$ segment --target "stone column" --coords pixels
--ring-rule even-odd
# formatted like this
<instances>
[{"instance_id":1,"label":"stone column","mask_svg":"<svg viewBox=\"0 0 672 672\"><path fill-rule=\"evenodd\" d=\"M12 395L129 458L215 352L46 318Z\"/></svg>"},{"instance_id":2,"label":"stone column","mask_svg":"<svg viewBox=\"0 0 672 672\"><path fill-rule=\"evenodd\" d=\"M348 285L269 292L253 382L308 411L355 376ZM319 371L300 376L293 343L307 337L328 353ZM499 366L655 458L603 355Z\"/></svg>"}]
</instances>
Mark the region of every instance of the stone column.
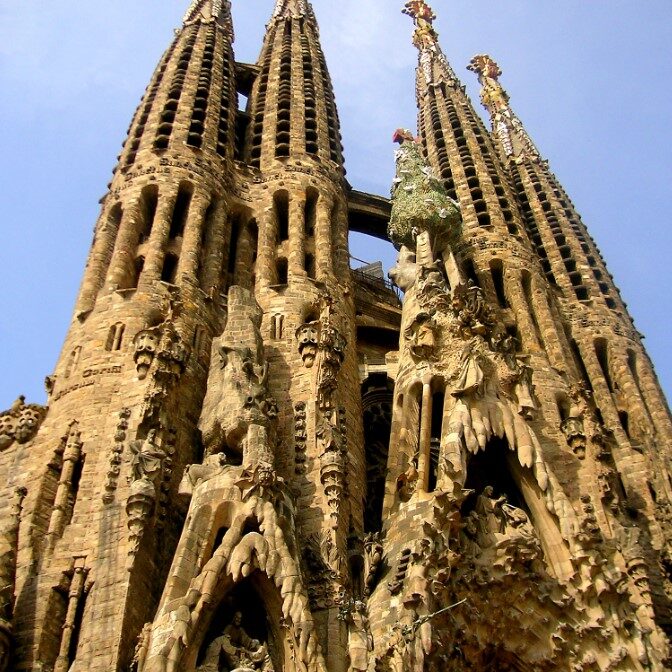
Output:
<instances>
[{"instance_id":1,"label":"stone column","mask_svg":"<svg viewBox=\"0 0 672 672\"><path fill-rule=\"evenodd\" d=\"M113 289L124 288L127 281L133 272L136 250L138 242L138 223L140 216L141 201L139 196L124 210L107 278L107 282Z\"/></svg>"},{"instance_id":2,"label":"stone column","mask_svg":"<svg viewBox=\"0 0 672 672\"><path fill-rule=\"evenodd\" d=\"M289 208L289 241L288 264L288 272L289 278L305 275L305 193L301 198L297 197L290 197Z\"/></svg>"},{"instance_id":3,"label":"stone column","mask_svg":"<svg viewBox=\"0 0 672 672\"><path fill-rule=\"evenodd\" d=\"M226 205L223 199L219 198L216 202L212 218L212 225L206 232L204 243L204 261L201 287L206 293L210 293L212 288L221 289L220 285L225 265L228 264L228 259L230 252L230 240L227 246L227 240L231 230L230 221Z\"/></svg>"},{"instance_id":4,"label":"stone column","mask_svg":"<svg viewBox=\"0 0 672 672\"><path fill-rule=\"evenodd\" d=\"M538 350L541 346L536 335L536 327L528 311L532 310L532 306L528 307L523 288L520 270L507 269L504 275L505 289L509 303L515 315L517 321L522 342L521 344L525 350Z\"/></svg>"},{"instance_id":5,"label":"stone column","mask_svg":"<svg viewBox=\"0 0 672 672\"><path fill-rule=\"evenodd\" d=\"M276 282L277 230L277 223L272 200L271 205L264 211L259 224L259 231L258 264L259 271L257 281L260 289L265 289Z\"/></svg>"},{"instance_id":6,"label":"stone column","mask_svg":"<svg viewBox=\"0 0 672 672\"><path fill-rule=\"evenodd\" d=\"M193 196L190 206L189 215L185 229L180 256L177 276L182 282L191 280L195 284L199 285L199 264L206 220L206 213L210 204L210 197L206 194L198 193Z\"/></svg>"},{"instance_id":7,"label":"stone column","mask_svg":"<svg viewBox=\"0 0 672 672\"><path fill-rule=\"evenodd\" d=\"M420 487L423 492L427 492L429 487L431 432L432 410L432 394L430 381L424 380L423 382L420 427L419 449L418 456L418 470L420 482Z\"/></svg>"},{"instance_id":8,"label":"stone column","mask_svg":"<svg viewBox=\"0 0 672 672\"><path fill-rule=\"evenodd\" d=\"M76 310L78 314L86 313L93 309L97 295L104 283L107 269L109 265L114 248L116 238L118 234L121 222L113 219L111 215L115 208L120 208L120 204L114 204L102 214L97 225L95 237L88 261Z\"/></svg>"},{"instance_id":9,"label":"stone column","mask_svg":"<svg viewBox=\"0 0 672 672\"><path fill-rule=\"evenodd\" d=\"M143 271L143 278L148 282L159 280L161 276L166 246L169 239L171 224L177 196L177 190L173 189L169 191L160 190L156 213L148 242L148 250Z\"/></svg>"},{"instance_id":10,"label":"stone column","mask_svg":"<svg viewBox=\"0 0 672 672\"><path fill-rule=\"evenodd\" d=\"M69 500L71 496L75 469L81 458L82 443L80 439L80 433L77 429L77 424L73 423L69 431L63 455L63 464L47 533L48 547L52 549L58 539L62 535L65 524L66 511L69 507Z\"/></svg>"},{"instance_id":11,"label":"stone column","mask_svg":"<svg viewBox=\"0 0 672 672\"><path fill-rule=\"evenodd\" d=\"M567 369L566 360L562 351L558 333L556 329L556 322L552 314L547 298L545 289L543 285L536 276L533 276L531 283L531 298L532 304L529 310L533 310L537 318L538 325L543 337L550 363L555 368L562 371Z\"/></svg>"},{"instance_id":12,"label":"stone column","mask_svg":"<svg viewBox=\"0 0 672 672\"><path fill-rule=\"evenodd\" d=\"M70 585L68 597L68 605L65 622L63 626L63 629L59 654L54 667L54 672L68 672L70 665L69 655L70 647L76 625L76 618L78 607L84 591L85 580L88 573L88 569L84 567L84 558L76 558L73 576Z\"/></svg>"},{"instance_id":13,"label":"stone column","mask_svg":"<svg viewBox=\"0 0 672 672\"><path fill-rule=\"evenodd\" d=\"M331 216L333 205L333 200L331 196L322 193L317 201L316 212L315 239L316 265L316 277L321 280L327 276L332 272L333 264L332 254L335 254L335 250L332 251L332 243L331 228L333 224L331 221Z\"/></svg>"}]
</instances>

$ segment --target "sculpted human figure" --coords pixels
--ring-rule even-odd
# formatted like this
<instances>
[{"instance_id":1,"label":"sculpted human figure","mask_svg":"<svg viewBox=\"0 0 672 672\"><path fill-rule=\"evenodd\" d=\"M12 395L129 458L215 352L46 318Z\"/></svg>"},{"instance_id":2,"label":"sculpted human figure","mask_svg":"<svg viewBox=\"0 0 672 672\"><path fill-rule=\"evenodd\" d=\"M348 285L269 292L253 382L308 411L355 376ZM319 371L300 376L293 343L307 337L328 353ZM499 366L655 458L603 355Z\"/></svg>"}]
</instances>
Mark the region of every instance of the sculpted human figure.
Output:
<instances>
[{"instance_id":1,"label":"sculpted human figure","mask_svg":"<svg viewBox=\"0 0 672 672\"><path fill-rule=\"evenodd\" d=\"M132 481L136 481L145 478L152 481L161 469L162 461L165 457L165 453L157 444L156 433L156 429L151 429L144 441L136 441L130 446L133 453L131 464Z\"/></svg>"},{"instance_id":2,"label":"sculpted human figure","mask_svg":"<svg viewBox=\"0 0 672 672\"><path fill-rule=\"evenodd\" d=\"M478 496L475 509L481 519L481 526L484 534L493 533L503 533L506 526L506 519L502 508L506 501L506 496L495 498L492 486L486 486L481 495Z\"/></svg>"},{"instance_id":3,"label":"sculpted human figure","mask_svg":"<svg viewBox=\"0 0 672 672\"><path fill-rule=\"evenodd\" d=\"M219 664L220 654L223 653L232 672L275 672L266 645L250 637L242 626L243 617L241 611L234 612L233 621L224 628L223 634L215 639L208 647L202 665L198 668L199 672L219 672Z\"/></svg>"},{"instance_id":4,"label":"sculpted human figure","mask_svg":"<svg viewBox=\"0 0 672 672\"><path fill-rule=\"evenodd\" d=\"M350 658L350 668L351 672L364 672L368 671L369 654L373 649L373 640L369 630L368 618L366 614L366 608L363 602L356 601L350 615L350 625L348 639L348 650Z\"/></svg>"}]
</instances>

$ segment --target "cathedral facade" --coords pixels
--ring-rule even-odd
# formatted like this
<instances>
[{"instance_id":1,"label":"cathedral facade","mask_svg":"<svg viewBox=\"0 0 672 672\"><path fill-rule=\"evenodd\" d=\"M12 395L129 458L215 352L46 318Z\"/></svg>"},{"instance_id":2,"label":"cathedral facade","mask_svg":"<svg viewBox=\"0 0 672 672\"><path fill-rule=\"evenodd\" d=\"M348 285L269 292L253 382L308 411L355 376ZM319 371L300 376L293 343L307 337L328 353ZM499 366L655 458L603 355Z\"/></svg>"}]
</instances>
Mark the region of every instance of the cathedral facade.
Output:
<instances>
[{"instance_id":1,"label":"cathedral facade","mask_svg":"<svg viewBox=\"0 0 672 672\"><path fill-rule=\"evenodd\" d=\"M357 191L345 179L338 114L314 12L308 0L277 0L256 64L236 62L229 0L194 0L160 61L135 114L101 209L70 328L54 373L46 378L47 407L20 398L0 416L1 544L0 671L85 672L267 672L656 671L670 669L669 636L672 632L672 419L649 357L597 248L569 198L514 112L494 59L479 54L470 61L492 124L485 126L441 49L432 10L423 0L407 1L417 56L418 129L395 131L397 169L390 199ZM392 241L400 254L387 280L377 265L351 270L348 243L350 230Z\"/></svg>"}]
</instances>

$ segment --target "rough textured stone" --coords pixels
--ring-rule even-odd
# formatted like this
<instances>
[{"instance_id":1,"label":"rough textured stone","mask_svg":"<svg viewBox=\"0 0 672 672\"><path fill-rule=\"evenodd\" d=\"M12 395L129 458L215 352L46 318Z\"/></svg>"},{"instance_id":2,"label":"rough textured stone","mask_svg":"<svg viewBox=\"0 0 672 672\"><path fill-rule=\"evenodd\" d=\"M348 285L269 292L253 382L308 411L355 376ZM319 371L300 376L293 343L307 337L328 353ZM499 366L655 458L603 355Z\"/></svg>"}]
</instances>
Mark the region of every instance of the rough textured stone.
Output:
<instances>
[{"instance_id":1,"label":"rough textured stone","mask_svg":"<svg viewBox=\"0 0 672 672\"><path fill-rule=\"evenodd\" d=\"M27 404L22 396L0 418L1 504L0 669L75 672L177 671L400 672L483 670L668 670L668 636L672 623L672 484L669 477L672 421L650 361L607 269L579 216L513 111L493 59L479 54L469 67L479 75L494 131L486 130L441 50L427 3L411 0L404 10L415 20L419 138L402 131L392 202L352 190L345 180L337 111L313 11L307 0L277 0L256 65L234 62L229 1L194 0L140 102L102 208L71 326L54 372L47 379L48 407ZM389 232L401 251L389 284L376 267L349 270L348 230L383 236L391 219ZM248 96L248 110L238 111L237 92Z\"/></svg>"}]
</instances>

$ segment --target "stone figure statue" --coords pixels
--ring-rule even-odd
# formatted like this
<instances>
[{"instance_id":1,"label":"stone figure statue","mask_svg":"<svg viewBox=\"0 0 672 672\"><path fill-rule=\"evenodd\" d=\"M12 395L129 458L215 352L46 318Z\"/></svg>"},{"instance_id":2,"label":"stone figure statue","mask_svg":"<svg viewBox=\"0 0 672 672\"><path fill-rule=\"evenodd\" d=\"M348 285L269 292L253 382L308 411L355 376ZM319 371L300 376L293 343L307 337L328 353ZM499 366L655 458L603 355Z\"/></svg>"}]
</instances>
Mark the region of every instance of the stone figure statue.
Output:
<instances>
[{"instance_id":1,"label":"stone figure statue","mask_svg":"<svg viewBox=\"0 0 672 672\"><path fill-rule=\"evenodd\" d=\"M241 611L236 611L231 623L224 628L222 635L213 640L207 649L203 663L198 667L199 672L220 672L219 661L222 654L226 660L229 672L274 672L273 665L266 645L250 637L242 626L243 617Z\"/></svg>"}]
</instances>

